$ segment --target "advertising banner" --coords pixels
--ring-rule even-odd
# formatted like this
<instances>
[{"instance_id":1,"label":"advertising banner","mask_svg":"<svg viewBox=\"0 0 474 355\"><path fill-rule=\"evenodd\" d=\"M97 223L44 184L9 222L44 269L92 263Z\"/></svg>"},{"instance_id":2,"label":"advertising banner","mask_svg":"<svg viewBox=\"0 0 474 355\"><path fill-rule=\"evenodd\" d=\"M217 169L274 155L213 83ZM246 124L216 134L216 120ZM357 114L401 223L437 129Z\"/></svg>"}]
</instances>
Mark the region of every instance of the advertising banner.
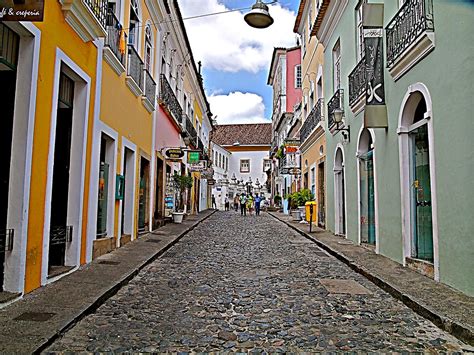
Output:
<instances>
[{"instance_id":1,"label":"advertising banner","mask_svg":"<svg viewBox=\"0 0 474 355\"><path fill-rule=\"evenodd\" d=\"M42 22L44 14L44 0L0 0L0 21L23 21Z\"/></svg>"}]
</instances>

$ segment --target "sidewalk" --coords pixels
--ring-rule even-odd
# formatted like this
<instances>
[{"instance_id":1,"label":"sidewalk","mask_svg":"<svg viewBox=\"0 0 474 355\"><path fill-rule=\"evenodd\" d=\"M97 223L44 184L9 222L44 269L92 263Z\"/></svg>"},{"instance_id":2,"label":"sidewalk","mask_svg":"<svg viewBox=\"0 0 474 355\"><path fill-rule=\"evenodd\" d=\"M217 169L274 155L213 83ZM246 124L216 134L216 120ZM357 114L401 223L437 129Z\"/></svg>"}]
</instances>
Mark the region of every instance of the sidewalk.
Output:
<instances>
[{"instance_id":1,"label":"sidewalk","mask_svg":"<svg viewBox=\"0 0 474 355\"><path fill-rule=\"evenodd\" d=\"M85 316L91 313L133 278L143 268L164 253L189 231L213 214L215 210L208 210L196 215L188 216L182 224L168 224L151 233L144 235L132 242L83 266L75 272L51 284L36 290L28 294L22 299L0 310L0 353L36 353L44 349L61 334Z\"/></svg>"},{"instance_id":2,"label":"sidewalk","mask_svg":"<svg viewBox=\"0 0 474 355\"><path fill-rule=\"evenodd\" d=\"M356 245L346 239L325 231L313 225L313 232L309 234L309 224L300 224L287 215L279 212L269 212L269 214L281 221L311 240L356 271L363 275L422 316L431 321L440 328L450 333L470 345L474 345L474 299L462 293L411 270L388 258L377 254L367 248Z\"/></svg>"}]
</instances>

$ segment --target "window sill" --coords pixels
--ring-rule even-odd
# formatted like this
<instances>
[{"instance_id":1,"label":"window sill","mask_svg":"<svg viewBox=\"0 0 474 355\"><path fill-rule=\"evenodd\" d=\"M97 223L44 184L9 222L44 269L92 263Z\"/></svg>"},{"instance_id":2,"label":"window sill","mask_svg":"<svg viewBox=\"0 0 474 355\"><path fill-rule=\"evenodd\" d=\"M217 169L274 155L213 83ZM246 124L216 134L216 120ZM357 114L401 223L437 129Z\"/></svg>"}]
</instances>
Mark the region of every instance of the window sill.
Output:
<instances>
[{"instance_id":1,"label":"window sill","mask_svg":"<svg viewBox=\"0 0 474 355\"><path fill-rule=\"evenodd\" d=\"M104 46L103 52L104 60L109 64L116 74L120 76L121 74L125 72L125 68L120 61L113 52L107 45L105 48Z\"/></svg>"},{"instance_id":2,"label":"window sill","mask_svg":"<svg viewBox=\"0 0 474 355\"><path fill-rule=\"evenodd\" d=\"M435 48L435 33L430 31L430 32L425 31L414 43L405 50L389 69L389 71L395 82L399 79L427 55Z\"/></svg>"},{"instance_id":3,"label":"window sill","mask_svg":"<svg viewBox=\"0 0 474 355\"><path fill-rule=\"evenodd\" d=\"M131 76L127 76L126 79L126 83L131 92L137 97L144 95L141 89Z\"/></svg>"},{"instance_id":4,"label":"window sill","mask_svg":"<svg viewBox=\"0 0 474 355\"><path fill-rule=\"evenodd\" d=\"M155 107L152 102L150 102L148 98L146 96L142 96L142 103L143 105L149 113L151 113L155 111Z\"/></svg>"}]
</instances>

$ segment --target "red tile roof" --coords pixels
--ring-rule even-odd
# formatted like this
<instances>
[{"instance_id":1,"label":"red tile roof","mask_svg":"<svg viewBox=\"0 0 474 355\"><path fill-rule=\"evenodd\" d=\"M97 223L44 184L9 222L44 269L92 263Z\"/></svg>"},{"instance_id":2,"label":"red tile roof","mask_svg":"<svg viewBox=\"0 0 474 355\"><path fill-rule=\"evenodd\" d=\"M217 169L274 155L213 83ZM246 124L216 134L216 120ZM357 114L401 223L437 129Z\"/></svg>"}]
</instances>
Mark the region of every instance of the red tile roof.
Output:
<instances>
[{"instance_id":1,"label":"red tile roof","mask_svg":"<svg viewBox=\"0 0 474 355\"><path fill-rule=\"evenodd\" d=\"M222 146L231 146L238 142L240 146L247 145L271 145L272 137L272 123L264 124L241 124L219 125L215 127L212 133L212 141Z\"/></svg>"}]
</instances>

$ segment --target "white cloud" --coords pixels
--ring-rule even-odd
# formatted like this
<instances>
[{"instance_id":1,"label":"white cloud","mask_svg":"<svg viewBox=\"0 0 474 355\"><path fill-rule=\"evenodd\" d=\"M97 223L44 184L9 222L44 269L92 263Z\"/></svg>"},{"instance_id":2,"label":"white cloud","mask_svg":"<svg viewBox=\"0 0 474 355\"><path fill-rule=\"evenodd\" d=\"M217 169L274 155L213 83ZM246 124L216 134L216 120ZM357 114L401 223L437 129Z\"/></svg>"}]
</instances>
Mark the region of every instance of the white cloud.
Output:
<instances>
[{"instance_id":1,"label":"white cloud","mask_svg":"<svg viewBox=\"0 0 474 355\"><path fill-rule=\"evenodd\" d=\"M274 20L274 24L266 29L253 29L244 22L242 12L233 12L195 19L184 20L192 48L195 61L201 61L206 68L230 72L236 72L243 70L254 73L269 67L274 47L290 47L296 44L295 36L293 29L295 18L295 13L275 3L275 5L270 5L270 13ZM184 18L203 14L219 12L229 10L223 5L218 3L218 0L179 0L180 7Z\"/></svg>"},{"instance_id":2,"label":"white cloud","mask_svg":"<svg viewBox=\"0 0 474 355\"><path fill-rule=\"evenodd\" d=\"M265 119L264 114L265 108L262 97L253 93L232 92L227 95L214 95L207 97L212 108L213 114L217 116L217 120L218 124L266 123L269 123L269 120Z\"/></svg>"}]
</instances>

